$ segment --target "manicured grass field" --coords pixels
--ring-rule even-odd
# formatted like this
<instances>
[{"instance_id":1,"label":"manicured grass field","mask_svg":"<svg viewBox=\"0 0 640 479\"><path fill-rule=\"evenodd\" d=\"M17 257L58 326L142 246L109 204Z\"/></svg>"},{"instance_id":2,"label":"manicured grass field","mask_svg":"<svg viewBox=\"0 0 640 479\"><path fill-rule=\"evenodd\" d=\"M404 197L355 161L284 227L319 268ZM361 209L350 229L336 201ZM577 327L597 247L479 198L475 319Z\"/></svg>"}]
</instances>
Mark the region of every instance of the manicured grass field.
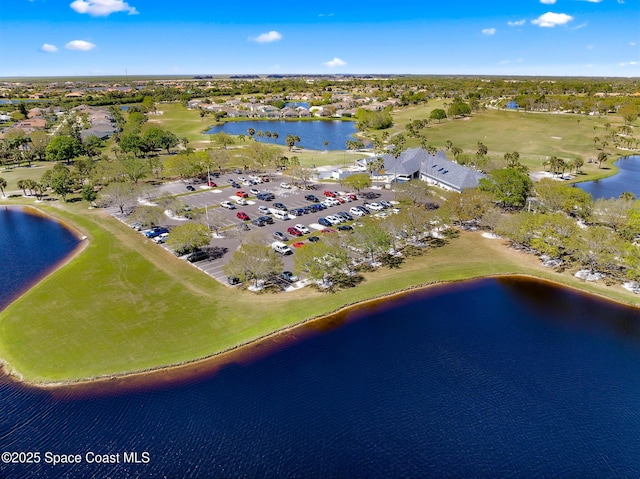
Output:
<instances>
[{"instance_id":1,"label":"manicured grass field","mask_svg":"<svg viewBox=\"0 0 640 479\"><path fill-rule=\"evenodd\" d=\"M39 182L44 172L54 167L54 163L50 162L35 162L29 167L25 167L23 166L15 168L3 169L0 170L0 177L4 178L7 182L6 192L19 190L17 183L18 181L23 180L31 179Z\"/></svg>"},{"instance_id":2,"label":"manicured grass field","mask_svg":"<svg viewBox=\"0 0 640 479\"><path fill-rule=\"evenodd\" d=\"M75 205L67 210L46 209L71 224L89 237L87 248L68 264L44 280L0 314L0 358L8 363L10 369L30 381L42 382L78 380L161 367L185 362L210 355L266 335L274 331L335 310L343 306L422 284L504 273L529 273L578 285L571 276L552 273L539 266L536 258L518 253L503 246L500 241L486 239L475 233L464 234L445 247L431 251L421 258L411 260L399 270L382 270L367 275L367 281L356 288L328 294L305 289L291 293L259 295L222 285L112 218L106 218L99 212L87 214L84 206ZM587 284L588 289L629 302L638 301L621 288Z\"/></svg>"}]
</instances>

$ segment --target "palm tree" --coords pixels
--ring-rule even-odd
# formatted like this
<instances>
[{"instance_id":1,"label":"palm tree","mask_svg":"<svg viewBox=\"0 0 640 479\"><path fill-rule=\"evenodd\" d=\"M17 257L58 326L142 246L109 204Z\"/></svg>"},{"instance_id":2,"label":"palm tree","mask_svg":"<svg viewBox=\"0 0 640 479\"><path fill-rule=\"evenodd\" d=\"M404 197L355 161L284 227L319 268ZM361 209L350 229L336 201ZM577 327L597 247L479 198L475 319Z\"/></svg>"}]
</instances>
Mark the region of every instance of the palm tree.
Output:
<instances>
[{"instance_id":1,"label":"palm tree","mask_svg":"<svg viewBox=\"0 0 640 479\"><path fill-rule=\"evenodd\" d=\"M325 148L325 150L326 150L329 144L329 141L325 140L324 142L323 140L323 144Z\"/></svg>"},{"instance_id":2,"label":"palm tree","mask_svg":"<svg viewBox=\"0 0 640 479\"><path fill-rule=\"evenodd\" d=\"M17 182L17 186L18 188L23 190L23 196L27 196L26 190L27 186L26 184L26 180L18 180Z\"/></svg>"},{"instance_id":3,"label":"palm tree","mask_svg":"<svg viewBox=\"0 0 640 479\"><path fill-rule=\"evenodd\" d=\"M602 163L607 161L608 157L608 155L606 152L602 151L598 154L597 160L599 164L599 168L601 168Z\"/></svg>"},{"instance_id":4,"label":"palm tree","mask_svg":"<svg viewBox=\"0 0 640 479\"><path fill-rule=\"evenodd\" d=\"M249 135L253 138L253 137L256 132L254 128L250 128L247 130Z\"/></svg>"},{"instance_id":5,"label":"palm tree","mask_svg":"<svg viewBox=\"0 0 640 479\"><path fill-rule=\"evenodd\" d=\"M4 189L7 187L7 182L5 178L0 177L0 190L2 193L3 198L5 195Z\"/></svg>"},{"instance_id":6,"label":"palm tree","mask_svg":"<svg viewBox=\"0 0 640 479\"><path fill-rule=\"evenodd\" d=\"M268 131L267 130L264 134L266 138L270 139L272 137L272 133Z\"/></svg>"},{"instance_id":7,"label":"palm tree","mask_svg":"<svg viewBox=\"0 0 640 479\"><path fill-rule=\"evenodd\" d=\"M279 137L279 134L276 132L272 132L272 134L271 135L274 141L274 143L276 142Z\"/></svg>"}]
</instances>

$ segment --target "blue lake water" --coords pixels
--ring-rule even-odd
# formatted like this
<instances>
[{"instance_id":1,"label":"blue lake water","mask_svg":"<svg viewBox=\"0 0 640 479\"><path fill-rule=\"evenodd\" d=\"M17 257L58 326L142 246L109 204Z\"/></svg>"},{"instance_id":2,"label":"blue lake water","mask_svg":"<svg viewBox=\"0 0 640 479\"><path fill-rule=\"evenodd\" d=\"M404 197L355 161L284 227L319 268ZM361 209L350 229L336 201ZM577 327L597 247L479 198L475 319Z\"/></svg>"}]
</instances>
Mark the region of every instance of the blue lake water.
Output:
<instances>
[{"instance_id":1,"label":"blue lake water","mask_svg":"<svg viewBox=\"0 0 640 479\"><path fill-rule=\"evenodd\" d=\"M312 121L301 121L261 120L257 121L228 122L221 125L213 126L205 133L212 134L223 132L234 135L243 134L248 137L248 129L253 128L256 132L254 139L263 143L285 145L286 135L298 136L301 140L296 146L311 150L345 150L347 140L355 140L354 135L358 132L353 121L326 121L322 120ZM278 139L257 136L259 131L266 132L278 132ZM325 140L329 142L325 147Z\"/></svg>"},{"instance_id":2,"label":"blue lake water","mask_svg":"<svg viewBox=\"0 0 640 479\"><path fill-rule=\"evenodd\" d=\"M480 280L433 288L341 315L330 324L310 326L294 334L298 340L282 343L267 355L202 374L183 383L167 383L126 391L104 386L100 391L64 390L39 391L0 379L0 450L41 453L39 464L0 464L0 478L121 478L125 477L174 478L452 478L639 477L640 468L640 311L532 280L508 278ZM44 462L47 454L80 454L80 464L54 466ZM117 463L93 464L95 454L106 454ZM0 248L0 262L11 256L10 248ZM24 255L23 264L34 256Z\"/></svg>"},{"instance_id":3,"label":"blue lake water","mask_svg":"<svg viewBox=\"0 0 640 479\"><path fill-rule=\"evenodd\" d=\"M595 199L600 198L618 198L622 192L631 192L635 194L637 198L640 198L640 156L629 156L618 159L614 164L619 168L619 172L612 176L603 179L581 183L577 183L576 186L591 194Z\"/></svg>"}]
</instances>

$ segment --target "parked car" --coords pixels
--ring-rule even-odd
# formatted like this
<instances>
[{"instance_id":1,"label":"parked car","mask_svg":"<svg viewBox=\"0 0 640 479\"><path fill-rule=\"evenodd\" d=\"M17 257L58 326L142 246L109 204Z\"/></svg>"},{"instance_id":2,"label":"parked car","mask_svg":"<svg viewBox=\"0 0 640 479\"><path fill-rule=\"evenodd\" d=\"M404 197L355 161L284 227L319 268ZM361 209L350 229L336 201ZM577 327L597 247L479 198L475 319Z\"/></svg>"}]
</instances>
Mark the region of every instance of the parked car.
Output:
<instances>
[{"instance_id":1,"label":"parked car","mask_svg":"<svg viewBox=\"0 0 640 479\"><path fill-rule=\"evenodd\" d=\"M266 215L270 214L270 209L267 207L262 205L258 207L258 210L261 214Z\"/></svg>"},{"instance_id":2,"label":"parked car","mask_svg":"<svg viewBox=\"0 0 640 479\"><path fill-rule=\"evenodd\" d=\"M276 252L280 254L285 255L293 254L293 252L289 246L281 242L277 241L272 243L272 249Z\"/></svg>"},{"instance_id":3,"label":"parked car","mask_svg":"<svg viewBox=\"0 0 640 479\"><path fill-rule=\"evenodd\" d=\"M376 202L372 203L371 202L368 206L368 209L375 211L380 211L384 209L384 206Z\"/></svg>"},{"instance_id":4,"label":"parked car","mask_svg":"<svg viewBox=\"0 0 640 479\"><path fill-rule=\"evenodd\" d=\"M347 225L341 225L336 229L339 231L353 231L353 229L351 226Z\"/></svg>"},{"instance_id":5,"label":"parked car","mask_svg":"<svg viewBox=\"0 0 640 479\"><path fill-rule=\"evenodd\" d=\"M227 277L227 283L230 285L236 285L240 283L240 279L236 276L231 276Z\"/></svg>"},{"instance_id":6,"label":"parked car","mask_svg":"<svg viewBox=\"0 0 640 479\"><path fill-rule=\"evenodd\" d=\"M207 186L210 187L215 187L213 188L217 187L217 184L215 182L211 181L207 181Z\"/></svg>"},{"instance_id":7,"label":"parked car","mask_svg":"<svg viewBox=\"0 0 640 479\"><path fill-rule=\"evenodd\" d=\"M323 233L336 233L336 230L329 228L325 228L320 231Z\"/></svg>"},{"instance_id":8,"label":"parked car","mask_svg":"<svg viewBox=\"0 0 640 479\"><path fill-rule=\"evenodd\" d=\"M317 236L311 236L307 238L309 242L315 242L320 241L320 238Z\"/></svg>"},{"instance_id":9,"label":"parked car","mask_svg":"<svg viewBox=\"0 0 640 479\"><path fill-rule=\"evenodd\" d=\"M332 224L330 221L323 217L322 217L318 219L318 223L323 226L332 226Z\"/></svg>"},{"instance_id":10,"label":"parked car","mask_svg":"<svg viewBox=\"0 0 640 479\"><path fill-rule=\"evenodd\" d=\"M196 191L195 187L194 187L191 185L187 185L186 188L187 190L192 191Z\"/></svg>"},{"instance_id":11,"label":"parked car","mask_svg":"<svg viewBox=\"0 0 640 479\"><path fill-rule=\"evenodd\" d=\"M231 186L234 188L238 189L242 186L234 181L232 181Z\"/></svg>"},{"instance_id":12,"label":"parked car","mask_svg":"<svg viewBox=\"0 0 640 479\"><path fill-rule=\"evenodd\" d=\"M330 197L332 198L337 196L337 194L333 191L332 191L327 190L323 192L323 195L326 197Z\"/></svg>"},{"instance_id":13,"label":"parked car","mask_svg":"<svg viewBox=\"0 0 640 479\"><path fill-rule=\"evenodd\" d=\"M258 190L254 188L250 189L250 194L256 196L259 194L259 190Z\"/></svg>"},{"instance_id":14,"label":"parked car","mask_svg":"<svg viewBox=\"0 0 640 479\"><path fill-rule=\"evenodd\" d=\"M240 191L236 191L235 195L242 198L247 198L249 195L245 192L241 190Z\"/></svg>"},{"instance_id":15,"label":"parked car","mask_svg":"<svg viewBox=\"0 0 640 479\"><path fill-rule=\"evenodd\" d=\"M297 236L298 237L303 235L304 234L294 227L289 227L287 230L288 233L293 236Z\"/></svg>"},{"instance_id":16,"label":"parked car","mask_svg":"<svg viewBox=\"0 0 640 479\"><path fill-rule=\"evenodd\" d=\"M278 209L282 211L288 211L287 207L282 203L278 202L277 202L273 204L274 208Z\"/></svg>"},{"instance_id":17,"label":"parked car","mask_svg":"<svg viewBox=\"0 0 640 479\"><path fill-rule=\"evenodd\" d=\"M240 211L236 213L236 217L240 219L245 221L250 220L250 218L245 212L241 211Z\"/></svg>"},{"instance_id":18,"label":"parked car","mask_svg":"<svg viewBox=\"0 0 640 479\"><path fill-rule=\"evenodd\" d=\"M235 199L236 204L244 206L244 205L248 205L248 203L244 198L240 197L239 197Z\"/></svg>"},{"instance_id":19,"label":"parked car","mask_svg":"<svg viewBox=\"0 0 640 479\"><path fill-rule=\"evenodd\" d=\"M273 237L278 240L281 241L287 241L287 237L281 232L277 231L273 233Z\"/></svg>"},{"instance_id":20,"label":"parked car","mask_svg":"<svg viewBox=\"0 0 640 479\"><path fill-rule=\"evenodd\" d=\"M255 218L251 223L259 227L262 227L266 225L267 223L263 220L260 218Z\"/></svg>"},{"instance_id":21,"label":"parked car","mask_svg":"<svg viewBox=\"0 0 640 479\"><path fill-rule=\"evenodd\" d=\"M264 192L257 195L257 199L265 201L270 201L274 199L275 199L275 195L272 193L268 192Z\"/></svg>"},{"instance_id":22,"label":"parked car","mask_svg":"<svg viewBox=\"0 0 640 479\"><path fill-rule=\"evenodd\" d=\"M337 225L341 223L342 222L338 217L331 215L330 215L325 218L332 224L330 225Z\"/></svg>"},{"instance_id":23,"label":"parked car","mask_svg":"<svg viewBox=\"0 0 640 479\"><path fill-rule=\"evenodd\" d=\"M342 212L339 212L335 213L335 217L336 216L343 219L345 221L352 221L353 219L352 215L348 214L350 213Z\"/></svg>"},{"instance_id":24,"label":"parked car","mask_svg":"<svg viewBox=\"0 0 640 479\"><path fill-rule=\"evenodd\" d=\"M132 228L137 231L141 231L141 230L143 227L142 223L138 222L136 222L132 224L131 227Z\"/></svg>"},{"instance_id":25,"label":"parked car","mask_svg":"<svg viewBox=\"0 0 640 479\"><path fill-rule=\"evenodd\" d=\"M304 197L307 200L316 203L318 203L320 200L314 195L309 194Z\"/></svg>"},{"instance_id":26,"label":"parked car","mask_svg":"<svg viewBox=\"0 0 640 479\"><path fill-rule=\"evenodd\" d=\"M223 201L222 203L221 201L221 206L227 209L228 209L232 210L236 208L234 204L229 201Z\"/></svg>"},{"instance_id":27,"label":"parked car","mask_svg":"<svg viewBox=\"0 0 640 479\"><path fill-rule=\"evenodd\" d=\"M280 184L280 187L284 189L291 189L291 185L285 182L284 182Z\"/></svg>"},{"instance_id":28,"label":"parked car","mask_svg":"<svg viewBox=\"0 0 640 479\"><path fill-rule=\"evenodd\" d=\"M296 241L298 242L293 242L292 245L295 248L300 248L304 247L306 243L302 241Z\"/></svg>"},{"instance_id":29,"label":"parked car","mask_svg":"<svg viewBox=\"0 0 640 479\"><path fill-rule=\"evenodd\" d=\"M192 263L204 260L209 258L209 254L205 251L201 250L197 250L187 256L187 261L191 262Z\"/></svg>"},{"instance_id":30,"label":"parked car","mask_svg":"<svg viewBox=\"0 0 640 479\"><path fill-rule=\"evenodd\" d=\"M290 283L295 282L299 280L299 278L290 271L283 271L280 275L281 278Z\"/></svg>"},{"instance_id":31,"label":"parked car","mask_svg":"<svg viewBox=\"0 0 640 479\"><path fill-rule=\"evenodd\" d=\"M161 233L161 234L157 236L152 240L159 244L161 244L165 243L169 235L169 233Z\"/></svg>"},{"instance_id":32,"label":"parked car","mask_svg":"<svg viewBox=\"0 0 640 479\"><path fill-rule=\"evenodd\" d=\"M257 219L259 219L267 224L274 224L274 221L272 217L268 216L264 215L266 216L261 216Z\"/></svg>"},{"instance_id":33,"label":"parked car","mask_svg":"<svg viewBox=\"0 0 640 479\"><path fill-rule=\"evenodd\" d=\"M351 207L349 211L352 215L359 217L365 216L366 213L362 211L359 207Z\"/></svg>"},{"instance_id":34,"label":"parked car","mask_svg":"<svg viewBox=\"0 0 640 479\"><path fill-rule=\"evenodd\" d=\"M389 201L385 200L382 200L378 202L381 205L385 208L393 208L393 206Z\"/></svg>"},{"instance_id":35,"label":"parked car","mask_svg":"<svg viewBox=\"0 0 640 479\"><path fill-rule=\"evenodd\" d=\"M144 233L146 237L151 239L156 237L164 233L168 233L170 231L166 228L161 227L157 227L149 230Z\"/></svg>"},{"instance_id":36,"label":"parked car","mask_svg":"<svg viewBox=\"0 0 640 479\"><path fill-rule=\"evenodd\" d=\"M310 230L305 226L301 224L295 224L294 227L295 228L301 232L303 234L309 234L310 232Z\"/></svg>"}]
</instances>

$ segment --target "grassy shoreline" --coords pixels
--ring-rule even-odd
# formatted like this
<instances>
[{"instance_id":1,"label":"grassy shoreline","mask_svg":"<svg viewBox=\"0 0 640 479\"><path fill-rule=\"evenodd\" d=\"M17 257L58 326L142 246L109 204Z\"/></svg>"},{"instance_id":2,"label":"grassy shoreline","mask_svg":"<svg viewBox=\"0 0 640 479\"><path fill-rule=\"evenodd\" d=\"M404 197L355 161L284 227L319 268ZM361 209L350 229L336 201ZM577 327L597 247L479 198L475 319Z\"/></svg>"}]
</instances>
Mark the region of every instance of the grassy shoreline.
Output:
<instances>
[{"instance_id":1,"label":"grassy shoreline","mask_svg":"<svg viewBox=\"0 0 640 479\"><path fill-rule=\"evenodd\" d=\"M61 221L70 223L90 238L83 251L29 290L0 313L0 357L10 375L27 384L45 387L111 382L115 378L146 382L171 374L175 379L189 374L189 370L209 369L242 358L260 346L290 333L297 335L306 325L328 321L338 312L436 284L500 275L525 275L557 283L633 306L640 305L640 299L618 286L585 283L566 273L556 273L541 266L536 257L507 248L503 241L486 239L477 233L466 233L446 246L431 251L423 257L410 260L399 270L382 270L366 275L367 281L358 287L329 295L306 289L281 295L260 295L238 290L230 290L113 219L106 218L98 211L80 214L74 207L62 209L47 206L41 209ZM468 253L473 248L473 259Z\"/></svg>"}]
</instances>

